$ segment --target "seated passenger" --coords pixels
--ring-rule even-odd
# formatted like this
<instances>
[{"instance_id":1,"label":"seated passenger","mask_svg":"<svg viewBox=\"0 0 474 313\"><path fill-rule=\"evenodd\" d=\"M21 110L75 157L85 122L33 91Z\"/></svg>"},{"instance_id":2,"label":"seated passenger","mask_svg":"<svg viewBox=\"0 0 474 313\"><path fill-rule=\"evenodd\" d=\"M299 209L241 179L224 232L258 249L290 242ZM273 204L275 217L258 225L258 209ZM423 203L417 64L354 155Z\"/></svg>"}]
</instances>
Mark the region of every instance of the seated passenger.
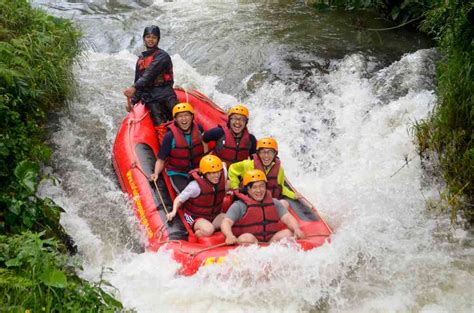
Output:
<instances>
[{"instance_id":1,"label":"seated passenger","mask_svg":"<svg viewBox=\"0 0 474 313\"><path fill-rule=\"evenodd\" d=\"M221 229L226 238L225 242L229 245L237 243L242 244L248 244L262 242L274 242L293 235L297 238L304 238L305 234L300 228L296 220L278 200L273 198L270 192L266 187L266 178L263 172L255 169L245 173L243 180L243 187L241 191L234 192L234 195L238 200L231 205L224 218L221 224ZM279 221L286 225L289 229L283 229Z\"/></svg>"},{"instance_id":2,"label":"seated passenger","mask_svg":"<svg viewBox=\"0 0 474 313\"><path fill-rule=\"evenodd\" d=\"M284 171L279 158L278 157L278 145L275 139L271 138L263 138L258 140L256 145L257 153L252 155L251 160L246 160L232 164L229 168L230 189L235 189L239 188L241 178L248 170L258 169L262 171L266 174L267 182L267 187L271 192L273 198L280 199L285 197L294 200L302 199L301 193L291 191L284 183L285 179ZM289 208L289 204L286 200L282 200L283 205L287 208Z\"/></svg>"},{"instance_id":3,"label":"seated passenger","mask_svg":"<svg viewBox=\"0 0 474 313\"><path fill-rule=\"evenodd\" d=\"M168 131L164 137L158 153L157 160L155 166L154 173L150 175L150 179L156 181L164 166L166 160L166 172L170 178L174 189L178 192L182 191L186 186L188 182L187 178L189 171L197 167L202 157L207 151L207 145L202 144L202 136L203 128L194 121L194 111L191 105L187 103L180 103L175 105L172 112L174 121L175 122L168 126Z\"/></svg>"},{"instance_id":4,"label":"seated passenger","mask_svg":"<svg viewBox=\"0 0 474 313\"><path fill-rule=\"evenodd\" d=\"M175 216L179 208L184 204L184 216L186 221L193 229L197 237L210 236L219 228L225 213L221 213L223 200L225 195L226 174L223 169L223 163L217 156L211 155L206 155L200 160L199 168L190 172L192 180L174 200L172 212L167 214L167 219L172 220Z\"/></svg>"},{"instance_id":5,"label":"seated passenger","mask_svg":"<svg viewBox=\"0 0 474 313\"><path fill-rule=\"evenodd\" d=\"M230 108L228 115L228 121L226 127L219 126L209 130L203 134L203 141L207 143L214 140L216 143L214 150L214 154L216 155L229 166L233 163L244 160L249 158L250 155L256 152L256 140L255 136L249 133L247 127L249 115L248 109L244 105L240 104Z\"/></svg>"}]
</instances>

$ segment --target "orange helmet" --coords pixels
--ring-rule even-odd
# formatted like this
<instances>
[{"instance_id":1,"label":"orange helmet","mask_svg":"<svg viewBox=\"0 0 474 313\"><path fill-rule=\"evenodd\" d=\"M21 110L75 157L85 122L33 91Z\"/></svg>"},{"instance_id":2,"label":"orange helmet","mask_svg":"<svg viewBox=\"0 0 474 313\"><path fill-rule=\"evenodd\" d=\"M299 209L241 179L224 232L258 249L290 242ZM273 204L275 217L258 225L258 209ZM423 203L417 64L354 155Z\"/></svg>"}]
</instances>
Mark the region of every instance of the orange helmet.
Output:
<instances>
[{"instance_id":1,"label":"orange helmet","mask_svg":"<svg viewBox=\"0 0 474 313\"><path fill-rule=\"evenodd\" d=\"M268 137L264 138L262 138L257 141L256 148L258 150L263 148L272 149L278 152L278 146L277 142L274 138Z\"/></svg>"},{"instance_id":2,"label":"orange helmet","mask_svg":"<svg viewBox=\"0 0 474 313\"><path fill-rule=\"evenodd\" d=\"M222 162L220 158L214 155L206 155L200 160L199 169L202 174L204 174L212 172L217 172L222 170L223 166Z\"/></svg>"},{"instance_id":3,"label":"orange helmet","mask_svg":"<svg viewBox=\"0 0 474 313\"><path fill-rule=\"evenodd\" d=\"M173 108L172 112L173 118L177 115L176 114L183 112L189 112L193 114L194 114L194 110L192 106L188 103L177 103Z\"/></svg>"},{"instance_id":4,"label":"orange helmet","mask_svg":"<svg viewBox=\"0 0 474 313\"><path fill-rule=\"evenodd\" d=\"M229 109L228 116L230 116L233 114L239 114L245 116L248 120L249 116L249 112L248 108L244 105L243 104L239 104L234 106Z\"/></svg>"},{"instance_id":5,"label":"orange helmet","mask_svg":"<svg viewBox=\"0 0 474 313\"><path fill-rule=\"evenodd\" d=\"M243 177L243 185L246 186L250 183L261 181L263 181L267 182L266 176L264 172L260 170L256 169L254 169L246 172Z\"/></svg>"}]
</instances>

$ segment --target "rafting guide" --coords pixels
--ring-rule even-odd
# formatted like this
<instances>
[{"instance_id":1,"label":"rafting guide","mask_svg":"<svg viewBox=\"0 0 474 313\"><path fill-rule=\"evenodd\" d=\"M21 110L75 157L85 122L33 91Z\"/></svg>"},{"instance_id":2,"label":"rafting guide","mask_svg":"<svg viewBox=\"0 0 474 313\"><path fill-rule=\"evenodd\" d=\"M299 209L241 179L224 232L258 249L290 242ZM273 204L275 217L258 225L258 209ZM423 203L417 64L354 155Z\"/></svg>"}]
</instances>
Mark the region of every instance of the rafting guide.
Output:
<instances>
[{"instance_id":1,"label":"rafting guide","mask_svg":"<svg viewBox=\"0 0 474 313\"><path fill-rule=\"evenodd\" d=\"M173 66L172 61L168 53L158 47L160 36L160 30L158 26L152 25L145 28L143 34L143 40L146 50L142 52L136 64L134 85L123 90L124 95L128 97L134 106L140 99L150 111L154 126L158 126L171 119L171 114L173 107L179 102L173 89L174 80L173 79ZM132 109L130 104L128 110Z\"/></svg>"}]
</instances>

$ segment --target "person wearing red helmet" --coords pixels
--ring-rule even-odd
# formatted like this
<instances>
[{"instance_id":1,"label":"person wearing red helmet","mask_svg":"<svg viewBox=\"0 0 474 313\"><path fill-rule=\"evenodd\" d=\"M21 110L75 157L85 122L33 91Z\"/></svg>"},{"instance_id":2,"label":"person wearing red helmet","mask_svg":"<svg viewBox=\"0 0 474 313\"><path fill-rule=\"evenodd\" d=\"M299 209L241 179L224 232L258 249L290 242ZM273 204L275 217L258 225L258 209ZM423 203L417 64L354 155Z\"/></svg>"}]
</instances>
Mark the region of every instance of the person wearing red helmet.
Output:
<instances>
[{"instance_id":1,"label":"person wearing red helmet","mask_svg":"<svg viewBox=\"0 0 474 313\"><path fill-rule=\"evenodd\" d=\"M158 26L152 25L145 28L143 34L143 40L146 50L140 56L136 64L135 79L133 86L127 88L123 91L124 95L130 98L133 104L141 100L150 111L153 122L155 126L172 119L172 108L179 102L173 88L174 81L173 76L173 66L172 61L168 53L158 47L160 36L160 30Z\"/></svg>"},{"instance_id":2,"label":"person wearing red helmet","mask_svg":"<svg viewBox=\"0 0 474 313\"><path fill-rule=\"evenodd\" d=\"M243 188L239 191L233 192L237 200L229 208L221 224L221 229L226 238L225 241L228 245L235 244L249 244L261 242L274 242L289 237L294 236L299 239L305 237L305 233L301 230L297 221L280 201L272 197L271 193L267 188L267 179L263 171L255 169L245 172L243 179ZM288 227L283 227L282 223Z\"/></svg>"},{"instance_id":3,"label":"person wearing red helmet","mask_svg":"<svg viewBox=\"0 0 474 313\"><path fill-rule=\"evenodd\" d=\"M233 163L248 159L250 155L256 152L256 137L248 132L247 126L249 117L249 110L243 104L239 104L230 108L230 109L227 115L228 119L227 125L216 127L207 131L203 135L203 141L207 143L215 141L215 146L212 152L227 164L227 168Z\"/></svg>"}]
</instances>

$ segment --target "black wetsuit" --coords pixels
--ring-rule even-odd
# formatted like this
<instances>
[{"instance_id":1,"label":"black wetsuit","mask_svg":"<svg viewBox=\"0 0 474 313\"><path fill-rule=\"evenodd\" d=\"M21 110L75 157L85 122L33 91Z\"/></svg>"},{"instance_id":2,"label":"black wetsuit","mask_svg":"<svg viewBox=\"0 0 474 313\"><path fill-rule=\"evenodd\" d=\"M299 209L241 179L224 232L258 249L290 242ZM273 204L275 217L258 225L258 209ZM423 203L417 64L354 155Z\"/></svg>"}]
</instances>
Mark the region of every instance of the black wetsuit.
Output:
<instances>
[{"instance_id":1,"label":"black wetsuit","mask_svg":"<svg viewBox=\"0 0 474 313\"><path fill-rule=\"evenodd\" d=\"M163 50L156 48L142 52L136 66L134 87L136 88L136 93L132 99L132 104L142 100L150 111L155 126L172 119L172 108L179 102L173 88L173 65L169 54ZM155 54L150 64L144 69L140 69L140 60L151 56Z\"/></svg>"}]
</instances>

